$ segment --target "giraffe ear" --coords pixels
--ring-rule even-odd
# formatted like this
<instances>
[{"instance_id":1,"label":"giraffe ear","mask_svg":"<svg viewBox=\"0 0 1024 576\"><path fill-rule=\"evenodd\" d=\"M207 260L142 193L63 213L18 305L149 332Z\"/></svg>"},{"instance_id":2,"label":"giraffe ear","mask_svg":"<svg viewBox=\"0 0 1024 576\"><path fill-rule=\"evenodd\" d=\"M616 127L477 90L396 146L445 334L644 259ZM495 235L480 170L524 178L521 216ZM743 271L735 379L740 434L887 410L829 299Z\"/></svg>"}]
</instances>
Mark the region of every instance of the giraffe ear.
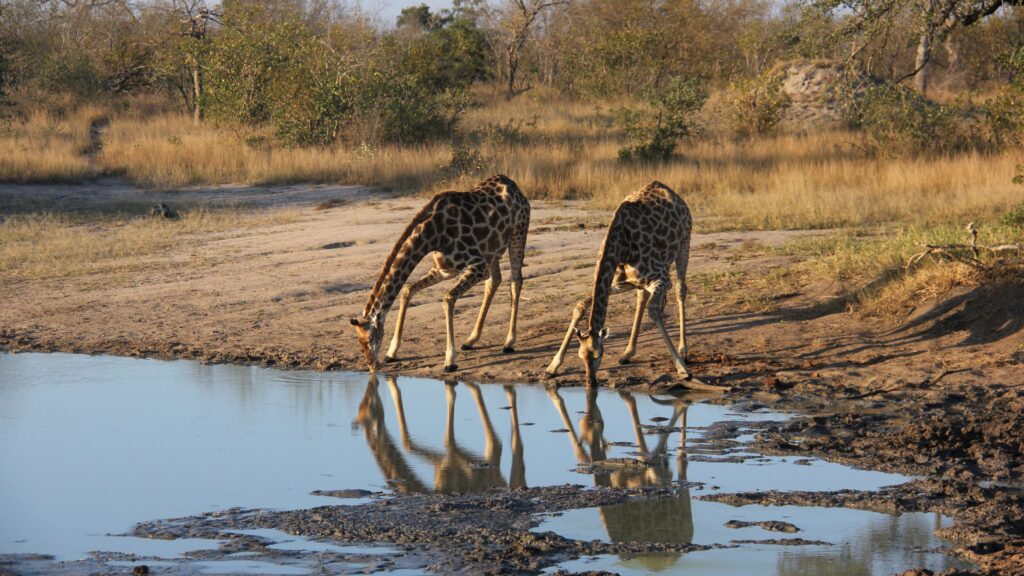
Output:
<instances>
[{"instance_id":1,"label":"giraffe ear","mask_svg":"<svg viewBox=\"0 0 1024 576\"><path fill-rule=\"evenodd\" d=\"M585 339L588 335L582 331L578 328L573 328L573 331L576 337L581 340Z\"/></svg>"},{"instance_id":2,"label":"giraffe ear","mask_svg":"<svg viewBox=\"0 0 1024 576\"><path fill-rule=\"evenodd\" d=\"M607 338L610 334L609 328L605 327L604 326L599 333L599 337L603 340Z\"/></svg>"}]
</instances>

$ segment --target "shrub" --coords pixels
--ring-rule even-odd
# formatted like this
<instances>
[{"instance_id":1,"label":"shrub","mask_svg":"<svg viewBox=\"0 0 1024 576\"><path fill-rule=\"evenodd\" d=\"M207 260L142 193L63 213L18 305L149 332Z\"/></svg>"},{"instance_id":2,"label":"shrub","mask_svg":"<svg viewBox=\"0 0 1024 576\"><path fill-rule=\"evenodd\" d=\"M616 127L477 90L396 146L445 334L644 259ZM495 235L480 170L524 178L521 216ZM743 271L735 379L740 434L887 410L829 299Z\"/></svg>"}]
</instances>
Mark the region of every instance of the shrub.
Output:
<instances>
[{"instance_id":1,"label":"shrub","mask_svg":"<svg viewBox=\"0 0 1024 576\"><path fill-rule=\"evenodd\" d=\"M469 175L480 174L486 170L487 164L478 148L466 142L456 142L451 145L451 159L448 164L440 167L443 172L447 175L449 179L455 179Z\"/></svg>"},{"instance_id":2,"label":"shrub","mask_svg":"<svg viewBox=\"0 0 1024 576\"><path fill-rule=\"evenodd\" d=\"M664 89L656 93L649 99L650 109L642 110L625 108L619 111L619 120L632 144L619 150L619 159L625 161L639 160L644 161L668 160L674 152L679 141L691 133L691 119L693 114L701 109L707 97L707 93L698 81L676 77Z\"/></svg>"},{"instance_id":3,"label":"shrub","mask_svg":"<svg viewBox=\"0 0 1024 576\"><path fill-rule=\"evenodd\" d=\"M730 86L730 98L728 104L732 129L739 136L747 137L773 133L784 117L791 104L791 100L784 92L782 86L785 79L785 68L780 67L768 71L754 78L739 81Z\"/></svg>"},{"instance_id":4,"label":"shrub","mask_svg":"<svg viewBox=\"0 0 1024 576\"><path fill-rule=\"evenodd\" d=\"M875 153L892 154L932 152L946 152L958 146L956 119L952 109L931 101L907 87L891 84L879 84L865 89L859 99L846 110L848 125L861 130L867 148Z\"/></svg>"},{"instance_id":5,"label":"shrub","mask_svg":"<svg viewBox=\"0 0 1024 576\"><path fill-rule=\"evenodd\" d=\"M988 147L995 150L1000 150L1010 146L1018 145L1024 142L1024 90L1011 87L1002 91L983 105L981 133Z\"/></svg>"},{"instance_id":6,"label":"shrub","mask_svg":"<svg viewBox=\"0 0 1024 576\"><path fill-rule=\"evenodd\" d=\"M215 39L208 68L206 96L207 112L214 120L249 125L270 124L284 142L294 145L330 145L342 140L355 144L414 143L449 135L454 125L471 102L468 91L459 86L444 86L444 76L406 73L394 65L397 47L360 58L340 54L316 37L309 27L296 18L272 19L263 14L258 4L239 6L231 26L225 28Z\"/></svg>"},{"instance_id":7,"label":"shrub","mask_svg":"<svg viewBox=\"0 0 1024 576\"><path fill-rule=\"evenodd\" d=\"M1020 227L1024 227L1024 202L1003 214L999 221L1005 226Z\"/></svg>"}]
</instances>

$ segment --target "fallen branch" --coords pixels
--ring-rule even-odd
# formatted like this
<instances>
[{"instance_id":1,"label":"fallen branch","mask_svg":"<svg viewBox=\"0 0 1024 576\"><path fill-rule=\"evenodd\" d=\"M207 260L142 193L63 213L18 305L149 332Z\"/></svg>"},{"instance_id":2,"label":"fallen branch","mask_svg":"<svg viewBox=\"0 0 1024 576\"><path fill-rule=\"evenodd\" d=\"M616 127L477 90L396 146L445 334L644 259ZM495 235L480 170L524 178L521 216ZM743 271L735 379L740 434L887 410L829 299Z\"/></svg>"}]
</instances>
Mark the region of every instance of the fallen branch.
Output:
<instances>
[{"instance_id":1,"label":"fallen branch","mask_svg":"<svg viewBox=\"0 0 1024 576\"><path fill-rule=\"evenodd\" d=\"M847 400L856 400L906 389L915 388L923 388L934 385L950 374L968 371L968 368L963 368L954 370L946 369L942 370L939 374L934 377L926 378L918 384L908 384L901 386L897 386L879 389L860 394L847 398Z\"/></svg>"},{"instance_id":2,"label":"fallen branch","mask_svg":"<svg viewBox=\"0 0 1024 576\"><path fill-rule=\"evenodd\" d=\"M921 252L914 254L908 261L905 267L905 271L909 271L913 266L928 256L945 258L965 264L979 270L988 270L992 267L984 263L977 256L980 251L986 251L994 257L998 257L1007 252L1017 252L1024 251L1024 244L1005 244L992 246L952 243L954 244L918 244L926 249ZM970 251L975 256L958 254L956 250Z\"/></svg>"}]
</instances>

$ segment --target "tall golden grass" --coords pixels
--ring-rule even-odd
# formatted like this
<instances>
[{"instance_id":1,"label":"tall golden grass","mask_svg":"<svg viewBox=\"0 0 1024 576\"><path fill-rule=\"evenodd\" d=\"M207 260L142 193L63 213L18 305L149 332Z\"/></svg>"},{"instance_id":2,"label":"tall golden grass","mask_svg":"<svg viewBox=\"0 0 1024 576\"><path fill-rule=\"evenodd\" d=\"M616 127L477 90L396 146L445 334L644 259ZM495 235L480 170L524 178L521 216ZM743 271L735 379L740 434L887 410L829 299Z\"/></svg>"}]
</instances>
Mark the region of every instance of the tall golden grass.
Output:
<instances>
[{"instance_id":1,"label":"tall golden grass","mask_svg":"<svg viewBox=\"0 0 1024 576\"><path fill-rule=\"evenodd\" d=\"M131 111L114 114L94 167L81 155L91 110L59 119L36 116L0 137L0 145L17 152L0 161L0 180L31 182L78 179L106 171L147 187L164 188L227 183L271 184L304 182L358 184L429 193L445 188L464 188L488 173L503 172L513 177L533 198L588 199L597 208L612 208L631 191L657 178L684 194L705 229L762 229L860 226L894 222L935 223L989 214L1021 201L1022 191L1011 183L1014 167L1024 156L1019 150L993 155L970 153L938 157L876 158L856 146L856 135L837 131L736 140L709 125L705 136L686 141L673 161L649 164L621 163L616 156L626 138L615 122L615 106L590 104L544 95L528 95L509 101L497 97L469 114L462 124L460 144L478 157L468 171L449 168L453 148L447 143L378 147L290 148L279 145L269 133L233 131L208 124L196 127L185 115Z\"/></svg>"},{"instance_id":2,"label":"tall golden grass","mask_svg":"<svg viewBox=\"0 0 1024 576\"><path fill-rule=\"evenodd\" d=\"M0 181L26 182L72 182L97 176L97 172L87 159L86 152L90 144L89 128L93 119L104 114L97 106L86 106L67 114L58 114L41 109L32 110L24 117L15 118L0 124Z\"/></svg>"}]
</instances>

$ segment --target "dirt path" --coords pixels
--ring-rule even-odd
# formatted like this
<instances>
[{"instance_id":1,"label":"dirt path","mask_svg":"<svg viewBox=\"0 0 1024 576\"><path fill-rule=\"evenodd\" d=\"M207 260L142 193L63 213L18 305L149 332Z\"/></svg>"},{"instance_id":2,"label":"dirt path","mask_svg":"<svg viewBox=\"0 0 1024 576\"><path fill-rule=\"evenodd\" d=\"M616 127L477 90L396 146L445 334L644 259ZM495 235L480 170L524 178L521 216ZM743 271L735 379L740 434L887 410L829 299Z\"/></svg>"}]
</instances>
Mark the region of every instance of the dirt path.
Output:
<instances>
[{"instance_id":1,"label":"dirt path","mask_svg":"<svg viewBox=\"0 0 1024 576\"><path fill-rule=\"evenodd\" d=\"M201 245L157 257L181 264L105 278L89 276L45 282L13 284L3 297L0 324L12 345L58 350L197 357L215 361L249 361L296 367L365 369L348 317L359 317L370 287L391 245L421 202L412 198L354 202L359 190L333 190L333 195L312 190L295 223L202 238ZM500 343L507 329L509 297L505 286L497 294L478 350L461 353L459 377L487 380L522 381L539 379L564 332L573 304L589 290L594 258L601 243L608 215L568 205L538 203L529 240L517 354L500 354ZM695 235L690 275L757 270L786 265L793 259L775 256L736 257L750 244L774 245L815 232L733 232ZM387 368L400 373L441 376L444 342L440 297L448 287L445 282L417 295L410 308L407 333L398 362ZM609 378L657 377L672 365L647 321L636 364L626 369L607 362ZM729 331L720 320L701 317L701 291L695 288L691 300L696 358L723 348L707 341ZM481 300L482 284L458 303L456 330L461 339L467 337ZM619 296L613 304L613 348L624 345L634 299ZM331 196L351 203L327 211L309 207ZM571 357L564 370L570 379L578 370ZM289 189L279 190L278 200L290 204ZM263 200L257 194L238 194L250 203ZM121 202L124 195L107 193L106 202ZM430 267L424 260L414 278ZM195 195L175 198L195 203ZM211 201L222 201L221 189ZM101 202L96 196L81 201ZM74 206L78 198L64 198Z\"/></svg>"}]
</instances>

